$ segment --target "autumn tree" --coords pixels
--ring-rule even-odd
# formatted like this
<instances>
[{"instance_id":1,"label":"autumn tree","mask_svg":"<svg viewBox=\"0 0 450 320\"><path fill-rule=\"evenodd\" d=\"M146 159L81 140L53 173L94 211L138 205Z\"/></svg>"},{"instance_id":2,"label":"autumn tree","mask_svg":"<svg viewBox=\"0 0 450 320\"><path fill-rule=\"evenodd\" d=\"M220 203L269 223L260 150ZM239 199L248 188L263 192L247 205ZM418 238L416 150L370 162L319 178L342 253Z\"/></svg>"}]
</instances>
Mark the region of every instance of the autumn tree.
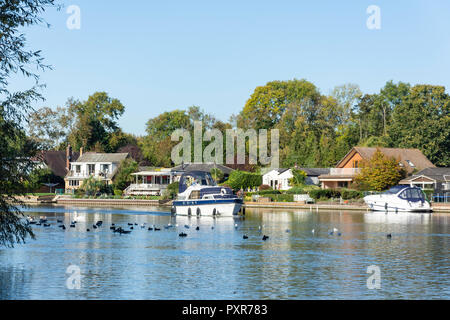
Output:
<instances>
[{"instance_id":1,"label":"autumn tree","mask_svg":"<svg viewBox=\"0 0 450 320\"><path fill-rule=\"evenodd\" d=\"M404 178L406 174L403 168L399 166L399 160L394 158L390 158L386 156L378 149L377 149L372 157L368 160L361 161L360 169L362 169L355 179L356 184L360 186L361 189L367 188L371 190L380 191L387 189L398 184L399 181Z\"/></svg>"}]
</instances>

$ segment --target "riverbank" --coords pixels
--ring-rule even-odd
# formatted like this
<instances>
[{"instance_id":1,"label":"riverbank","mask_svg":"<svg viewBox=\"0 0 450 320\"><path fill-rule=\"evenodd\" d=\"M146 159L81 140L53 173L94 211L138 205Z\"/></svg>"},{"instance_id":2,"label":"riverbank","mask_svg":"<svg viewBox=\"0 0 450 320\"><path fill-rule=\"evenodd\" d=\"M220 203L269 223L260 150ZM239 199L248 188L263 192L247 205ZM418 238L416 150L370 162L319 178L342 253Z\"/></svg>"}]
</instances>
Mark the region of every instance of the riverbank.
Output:
<instances>
[{"instance_id":1,"label":"riverbank","mask_svg":"<svg viewBox=\"0 0 450 320\"><path fill-rule=\"evenodd\" d=\"M306 204L295 202L244 202L245 208L262 208L285 209L304 209L313 211L326 210L346 210L365 211L369 209L365 204L355 203L350 204L328 203ZM138 206L155 206L170 207L173 201L162 200L128 199L93 199L73 198L65 196L56 196L51 203L67 205L119 206L129 205ZM450 203L432 203L433 212L446 212L450 213ZM19 198L27 204L40 204L42 203L37 196L27 196Z\"/></svg>"}]
</instances>

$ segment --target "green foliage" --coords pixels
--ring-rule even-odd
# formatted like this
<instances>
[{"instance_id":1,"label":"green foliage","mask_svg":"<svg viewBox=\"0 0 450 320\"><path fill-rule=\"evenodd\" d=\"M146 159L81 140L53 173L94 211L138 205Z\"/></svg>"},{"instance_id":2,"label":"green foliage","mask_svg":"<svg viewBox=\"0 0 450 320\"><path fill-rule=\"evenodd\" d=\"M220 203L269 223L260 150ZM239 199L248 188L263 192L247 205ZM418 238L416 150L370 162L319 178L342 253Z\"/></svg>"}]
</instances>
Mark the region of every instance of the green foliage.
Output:
<instances>
[{"instance_id":1,"label":"green foliage","mask_svg":"<svg viewBox=\"0 0 450 320\"><path fill-rule=\"evenodd\" d=\"M363 192L355 190L343 189L341 191L341 196L343 200L360 199L364 197Z\"/></svg>"},{"instance_id":2,"label":"green foliage","mask_svg":"<svg viewBox=\"0 0 450 320\"><path fill-rule=\"evenodd\" d=\"M261 185L262 181L262 177L260 174L247 172L243 171L235 170L230 173L228 180L224 182L235 190L253 188L255 188Z\"/></svg>"},{"instance_id":3,"label":"green foliage","mask_svg":"<svg viewBox=\"0 0 450 320\"><path fill-rule=\"evenodd\" d=\"M64 179L58 176L54 175L52 171L48 168L35 168L30 174L28 178L29 188L29 190L33 191L38 189L45 183L59 183L59 186L64 186Z\"/></svg>"},{"instance_id":4,"label":"green foliage","mask_svg":"<svg viewBox=\"0 0 450 320\"><path fill-rule=\"evenodd\" d=\"M119 166L118 170L115 175L113 181L114 185L114 189L123 190L127 188L133 182L135 178L132 174L133 173L137 172L139 167L137 162L130 158L126 158L128 159L123 160Z\"/></svg>"},{"instance_id":5,"label":"green foliage","mask_svg":"<svg viewBox=\"0 0 450 320\"><path fill-rule=\"evenodd\" d=\"M92 176L90 176L90 177L84 180L83 181L79 189L87 195L90 196L95 196L99 193L100 193L106 189L105 182Z\"/></svg>"},{"instance_id":6,"label":"green foliage","mask_svg":"<svg viewBox=\"0 0 450 320\"><path fill-rule=\"evenodd\" d=\"M179 189L179 182L177 181L168 185L167 189L164 192L162 196L162 199L174 199L177 197Z\"/></svg>"},{"instance_id":7,"label":"green foliage","mask_svg":"<svg viewBox=\"0 0 450 320\"><path fill-rule=\"evenodd\" d=\"M397 185L400 180L405 177L405 170L399 166L399 160L386 157L378 148L377 150L369 161L362 161L361 166L361 171L355 179L356 183L369 187L370 190L381 191L389 188L395 185Z\"/></svg>"},{"instance_id":8,"label":"green foliage","mask_svg":"<svg viewBox=\"0 0 450 320\"><path fill-rule=\"evenodd\" d=\"M67 118L73 121L71 130L67 138L74 150L79 150L82 146L86 150L90 150L100 152L115 152L118 148L127 143L126 139L118 126L117 121L124 112L125 108L121 102L117 99L109 97L106 92L96 92L83 102L69 99L67 109L68 114Z\"/></svg>"},{"instance_id":9,"label":"green foliage","mask_svg":"<svg viewBox=\"0 0 450 320\"><path fill-rule=\"evenodd\" d=\"M330 189L322 189L318 190L313 190L309 192L309 196L316 200L321 199L325 199L338 198L341 196L341 192L340 190Z\"/></svg>"},{"instance_id":10,"label":"green foliage","mask_svg":"<svg viewBox=\"0 0 450 320\"><path fill-rule=\"evenodd\" d=\"M220 169L216 168L212 168L210 172L212 177L216 182L220 182L224 178L224 174L223 173Z\"/></svg>"},{"instance_id":11,"label":"green foliage","mask_svg":"<svg viewBox=\"0 0 450 320\"><path fill-rule=\"evenodd\" d=\"M123 195L123 191L119 189L114 189L113 191L115 196L121 196Z\"/></svg>"},{"instance_id":12,"label":"green foliage","mask_svg":"<svg viewBox=\"0 0 450 320\"><path fill-rule=\"evenodd\" d=\"M304 185L305 180L307 176L307 175L303 170L293 169L291 169L293 177L290 179L289 180L289 185L292 186L296 187Z\"/></svg>"},{"instance_id":13,"label":"green foliage","mask_svg":"<svg viewBox=\"0 0 450 320\"><path fill-rule=\"evenodd\" d=\"M25 193L30 184L29 173L36 167L31 159L36 153L38 145L26 137L24 130L24 121L32 110L32 104L42 99L39 90L41 86L39 79L39 75L35 70L44 70L50 68L43 63L40 50L34 50L29 47L24 34L24 29L35 25L40 25L44 22L41 16L45 10L55 5L53 0L19 0L15 1L1 1L0 6L0 246L12 246L16 243L23 243L28 236L34 237L31 227L22 218L19 206L24 204L15 196ZM19 92L12 92L9 83L11 77L16 78L14 82L21 81L26 84L29 78L34 80L35 86L25 91Z\"/></svg>"}]
</instances>

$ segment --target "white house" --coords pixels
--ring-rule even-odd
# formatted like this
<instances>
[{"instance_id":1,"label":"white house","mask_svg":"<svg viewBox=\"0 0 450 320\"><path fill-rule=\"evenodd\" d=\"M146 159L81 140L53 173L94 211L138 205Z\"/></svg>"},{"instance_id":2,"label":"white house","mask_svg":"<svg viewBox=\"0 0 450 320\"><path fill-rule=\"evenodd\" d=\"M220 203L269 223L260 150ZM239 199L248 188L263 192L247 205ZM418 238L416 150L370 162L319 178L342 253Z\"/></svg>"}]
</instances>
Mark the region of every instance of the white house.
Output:
<instances>
[{"instance_id":1,"label":"white house","mask_svg":"<svg viewBox=\"0 0 450 320\"><path fill-rule=\"evenodd\" d=\"M135 183L132 184L125 189L124 192L127 195L161 195L167 188L169 184L175 181L175 176L170 168L163 168L141 167L139 172L133 173L135 177Z\"/></svg>"},{"instance_id":2,"label":"white house","mask_svg":"<svg viewBox=\"0 0 450 320\"><path fill-rule=\"evenodd\" d=\"M128 157L128 153L98 153L88 152L83 154L80 149L80 157L75 161L70 163L70 170L64 179L66 190L74 190L79 188L84 180L92 176L104 181L106 185L111 184L113 178L116 173L120 163Z\"/></svg>"},{"instance_id":3,"label":"white house","mask_svg":"<svg viewBox=\"0 0 450 320\"><path fill-rule=\"evenodd\" d=\"M293 177L291 169L280 168L278 169L274 169L270 171L263 175L263 184L271 186L273 189L278 190L287 190L291 188L289 185L289 180Z\"/></svg>"},{"instance_id":4,"label":"white house","mask_svg":"<svg viewBox=\"0 0 450 320\"><path fill-rule=\"evenodd\" d=\"M292 187L289 184L289 179L293 178L292 170L284 168L277 168L279 169L274 169L268 172L263 175L263 184L270 185L273 189L280 190L288 190ZM320 182L318 177L323 174L328 174L331 170L328 168L298 168L306 173L305 184L308 185L318 185Z\"/></svg>"}]
</instances>

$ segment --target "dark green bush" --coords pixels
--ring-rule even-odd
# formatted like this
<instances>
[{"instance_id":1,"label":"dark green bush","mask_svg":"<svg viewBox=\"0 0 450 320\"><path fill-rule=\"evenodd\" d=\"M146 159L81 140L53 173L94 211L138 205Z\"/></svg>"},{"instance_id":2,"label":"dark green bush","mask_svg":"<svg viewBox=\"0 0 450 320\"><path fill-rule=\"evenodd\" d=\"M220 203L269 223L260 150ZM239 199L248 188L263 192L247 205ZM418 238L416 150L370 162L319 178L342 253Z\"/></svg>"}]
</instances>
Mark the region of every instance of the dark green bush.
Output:
<instances>
[{"instance_id":1,"label":"dark green bush","mask_svg":"<svg viewBox=\"0 0 450 320\"><path fill-rule=\"evenodd\" d=\"M341 192L341 195L343 200L358 199L363 198L363 192L354 190L343 189Z\"/></svg>"}]
</instances>

